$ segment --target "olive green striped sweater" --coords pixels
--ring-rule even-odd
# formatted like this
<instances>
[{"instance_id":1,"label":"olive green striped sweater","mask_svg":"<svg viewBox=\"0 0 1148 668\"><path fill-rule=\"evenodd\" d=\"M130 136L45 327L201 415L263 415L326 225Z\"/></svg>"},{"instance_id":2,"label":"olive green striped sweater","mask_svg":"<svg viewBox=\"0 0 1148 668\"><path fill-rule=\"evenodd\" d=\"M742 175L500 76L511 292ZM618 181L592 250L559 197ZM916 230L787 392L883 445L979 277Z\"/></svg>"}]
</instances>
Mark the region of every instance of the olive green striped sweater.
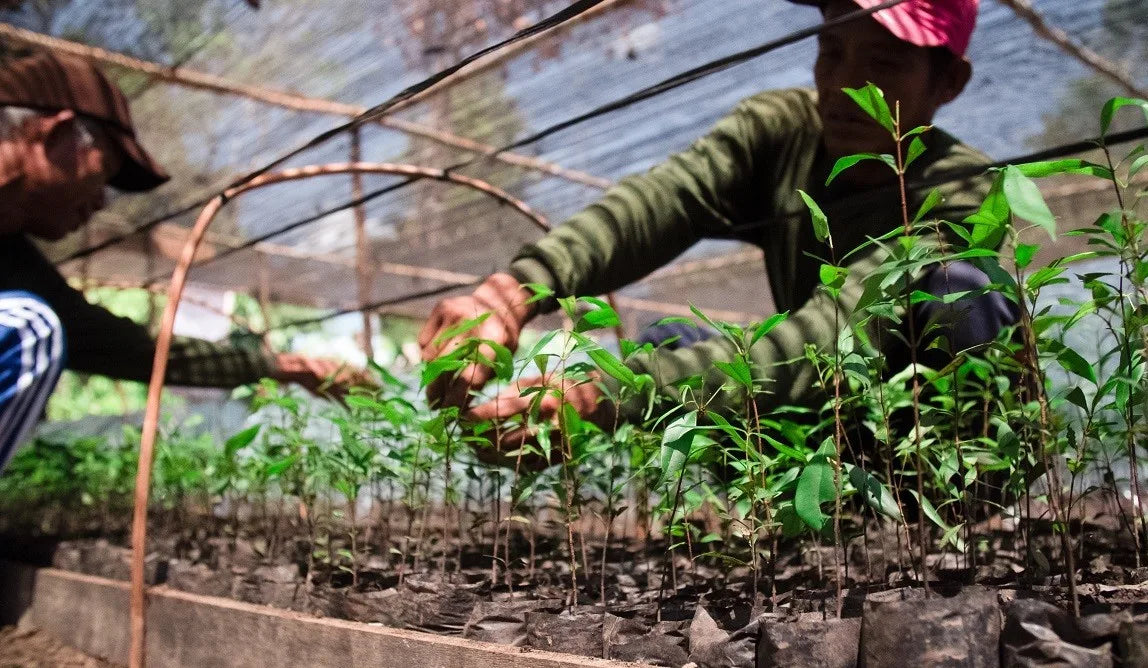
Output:
<instances>
[{"instance_id":1,"label":"olive green striped sweater","mask_svg":"<svg viewBox=\"0 0 1148 668\"><path fill-rule=\"evenodd\" d=\"M790 312L789 318L757 343L750 352L767 390L757 401L762 411L781 404L811 404L817 396L814 368L802 359L807 342L828 350L836 336L834 305L818 287L820 263L804 254L826 255L826 248L817 241L797 189L805 190L824 205L838 252L851 250L901 224L900 199L894 187L864 192L839 181L827 188L824 184L833 163L824 153L815 94L806 88L764 92L743 101L707 135L647 173L624 179L597 201L518 254L509 269L521 282L547 284L560 296L602 294L622 287L662 267L702 238L733 238L752 243L764 250L765 267L777 309ZM636 371L652 374L659 384L699 374L705 378L707 390L716 391L729 381L713 364L731 359L735 353L728 341L713 339L677 351L659 350L652 356L637 355L627 363ZM910 180L926 180L938 174L986 165L986 157L935 128L923 136L928 149L910 168ZM935 216L957 221L976 209L989 189L988 178L978 177L938 186L944 199ZM881 252L874 250L856 255L840 300L846 318L858 300L865 277L882 261ZM743 398L730 390L718 394L718 405L744 407ZM929 190L910 193L909 210L914 211ZM625 406L623 412L632 416L635 406Z\"/></svg>"}]
</instances>

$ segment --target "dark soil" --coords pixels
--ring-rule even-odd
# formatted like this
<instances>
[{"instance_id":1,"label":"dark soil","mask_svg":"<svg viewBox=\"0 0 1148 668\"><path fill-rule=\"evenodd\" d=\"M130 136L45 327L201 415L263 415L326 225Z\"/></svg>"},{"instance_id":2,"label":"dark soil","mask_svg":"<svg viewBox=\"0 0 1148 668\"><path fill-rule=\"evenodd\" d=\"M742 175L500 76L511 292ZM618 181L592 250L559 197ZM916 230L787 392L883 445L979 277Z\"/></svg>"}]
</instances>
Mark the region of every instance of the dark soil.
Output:
<instances>
[{"instance_id":1,"label":"dark soil","mask_svg":"<svg viewBox=\"0 0 1148 668\"><path fill-rule=\"evenodd\" d=\"M1092 540L1083 541L1079 573L1082 619L1074 620L1067 613L1067 595L1061 576L1050 574L1011 548L1014 530L984 526L977 565L950 553L931 556L932 598L928 601L910 569L882 550L896 551L896 538L876 526L851 541L842 566L844 621L837 621L832 549L799 543L783 545L776 566L775 594L763 576L755 597L749 570L689 559L680 550L672 563L655 542L644 551L610 548L601 581L601 545L587 544L593 577L578 579L577 606L569 606L570 567L557 540L539 539L533 572L521 567L492 581L490 557L468 549L444 562L431 552L418 572L374 554L360 564L356 587L345 564L307 559L305 539L298 538L273 561L263 555L259 538L168 536L156 540L148 561L148 581L195 593L226 597L313 614L554 651L666 665L735 666L770 665L853 666L862 656L868 666L896 664L918 648L914 661L932 663L947 656L956 665L997 665L984 660L1004 655L1008 665L1119 665L1119 657L1135 651L1136 624L1148 623L1148 569L1135 567L1117 539L1094 526ZM50 551L42 539L22 550L18 541L0 540L9 556L52 554L50 562L59 568L127 580L129 553L121 536L117 541L89 538L60 542ZM1055 551L1054 543L1034 541L1035 549ZM988 631L1002 631L999 644Z\"/></svg>"}]
</instances>

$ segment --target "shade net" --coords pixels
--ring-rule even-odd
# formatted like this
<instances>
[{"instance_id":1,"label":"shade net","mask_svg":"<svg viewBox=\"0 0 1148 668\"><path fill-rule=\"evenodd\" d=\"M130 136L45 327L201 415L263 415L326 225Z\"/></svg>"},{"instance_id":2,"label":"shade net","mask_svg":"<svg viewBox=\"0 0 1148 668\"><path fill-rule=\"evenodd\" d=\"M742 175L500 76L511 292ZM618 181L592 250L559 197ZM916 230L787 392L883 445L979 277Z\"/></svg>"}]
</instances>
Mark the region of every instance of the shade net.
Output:
<instances>
[{"instance_id":1,"label":"shade net","mask_svg":"<svg viewBox=\"0 0 1148 668\"><path fill-rule=\"evenodd\" d=\"M529 0L392 0L269 0L258 11L238 0L43 0L0 12L4 21L51 35L298 96L370 107L474 51L564 7L564 3ZM332 176L268 187L232 201L215 223L191 282L335 311L386 301L382 312L424 316L438 296L402 300L406 296L466 282L506 266L519 247L543 234L529 220L485 195L428 180L394 190L362 205L366 241L360 258L354 210L317 215L352 199L351 177ZM707 61L769 41L819 21L818 11L779 0L634 0L604 3L591 16L558 29L481 73L437 90L392 118L456 138L498 147ZM556 224L600 196L602 184L648 168L691 143L741 99L764 89L811 85L816 40L806 39L651 99L556 133L513 153L579 173L571 178L488 158L459 170L510 192ZM150 195L117 196L86 230L47 249L56 261L209 196L227 183L348 120L342 116L292 110L250 99L153 80L129 69L106 68L129 93L142 141L173 174L172 181ZM1007 6L984 0L969 55L975 75L961 98L941 110L937 124L998 160L1098 134L1097 113L1105 98L1126 92L1042 38ZM773 308L758 251L735 242L706 240L651 277L618 292L620 310L630 328L682 310L688 303L732 318L766 314ZM1148 6L1141 0L1038 0L1033 6L1050 23L1148 85L1148 70L1133 66L1148 57ZM196 212L187 212L79 260L61 261L63 271L101 284L164 284ZM474 152L372 122L359 130L362 160L444 168L476 157ZM1066 228L1086 224L1104 207L1104 193L1070 179L1048 183L1050 203ZM352 139L344 133L290 159L285 166L347 161ZM365 193L400 183L402 177L369 175L362 179ZM1117 128L1137 123L1130 113Z\"/></svg>"}]
</instances>

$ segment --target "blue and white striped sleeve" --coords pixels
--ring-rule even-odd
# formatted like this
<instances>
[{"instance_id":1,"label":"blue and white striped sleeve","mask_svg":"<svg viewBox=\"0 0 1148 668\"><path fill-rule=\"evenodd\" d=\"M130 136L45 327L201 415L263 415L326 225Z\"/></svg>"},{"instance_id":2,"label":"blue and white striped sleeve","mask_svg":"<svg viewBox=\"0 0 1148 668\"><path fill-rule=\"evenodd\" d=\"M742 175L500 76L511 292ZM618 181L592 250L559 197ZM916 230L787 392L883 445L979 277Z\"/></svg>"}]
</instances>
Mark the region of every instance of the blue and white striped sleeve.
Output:
<instances>
[{"instance_id":1,"label":"blue and white striped sleeve","mask_svg":"<svg viewBox=\"0 0 1148 668\"><path fill-rule=\"evenodd\" d=\"M58 379L64 365L65 345L64 332L56 314L44 301L29 293L16 291L0 292L0 472L4 468L12 454L31 434Z\"/></svg>"}]
</instances>

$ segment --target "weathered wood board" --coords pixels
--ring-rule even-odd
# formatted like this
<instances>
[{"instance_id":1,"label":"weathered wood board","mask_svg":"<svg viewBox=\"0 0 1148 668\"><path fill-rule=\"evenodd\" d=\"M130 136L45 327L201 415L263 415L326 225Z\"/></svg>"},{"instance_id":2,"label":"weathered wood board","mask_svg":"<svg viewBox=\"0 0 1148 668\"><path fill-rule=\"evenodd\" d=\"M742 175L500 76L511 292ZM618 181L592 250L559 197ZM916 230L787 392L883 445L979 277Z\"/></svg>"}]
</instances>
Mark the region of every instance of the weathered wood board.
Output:
<instances>
[{"instance_id":1,"label":"weathered wood board","mask_svg":"<svg viewBox=\"0 0 1148 668\"><path fill-rule=\"evenodd\" d=\"M148 667L236 666L342 668L350 667L451 668L489 667L494 668L620 668L634 664L530 650L335 619L310 617L299 613L225 599L191 594L159 586L149 592L147 651ZM20 611L20 623L41 628L64 643L86 653L125 665L128 655L128 583L49 568L38 569L0 561L0 618L11 618Z\"/></svg>"}]
</instances>

